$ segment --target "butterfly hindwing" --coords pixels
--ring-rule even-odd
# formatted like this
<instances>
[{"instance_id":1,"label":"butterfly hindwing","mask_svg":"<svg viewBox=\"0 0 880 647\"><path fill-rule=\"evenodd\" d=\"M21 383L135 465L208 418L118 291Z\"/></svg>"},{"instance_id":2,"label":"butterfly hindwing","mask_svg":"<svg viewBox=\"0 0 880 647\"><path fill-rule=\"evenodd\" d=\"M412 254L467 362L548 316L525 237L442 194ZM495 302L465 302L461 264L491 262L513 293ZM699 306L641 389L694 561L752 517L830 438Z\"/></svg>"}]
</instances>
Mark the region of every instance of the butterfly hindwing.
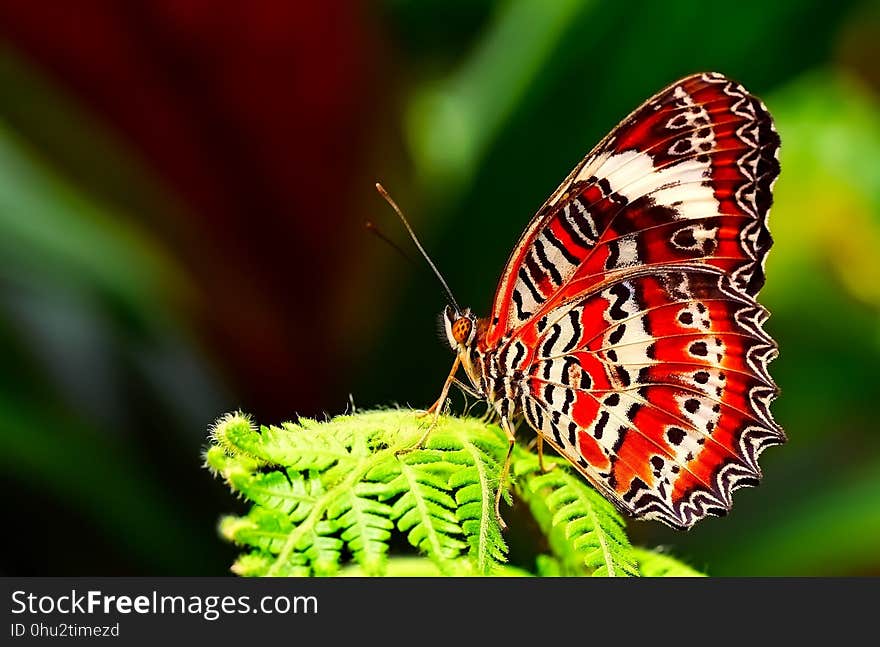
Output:
<instances>
[{"instance_id":1,"label":"butterfly hindwing","mask_svg":"<svg viewBox=\"0 0 880 647\"><path fill-rule=\"evenodd\" d=\"M724 514L732 504L732 491L759 480L758 456L765 447L785 441L768 408L778 391L766 367L776 355L776 345L762 327L768 313L754 301L764 281L763 261L772 242L766 223L772 186L778 174L778 139L766 108L740 86L717 73L691 76L665 89L632 113L581 162L539 211L522 236L503 273L480 349L509 375L524 375L517 405L528 422L602 492L628 513L685 529L708 514Z\"/></svg>"},{"instance_id":2,"label":"butterfly hindwing","mask_svg":"<svg viewBox=\"0 0 880 647\"><path fill-rule=\"evenodd\" d=\"M775 354L775 345L759 327L765 311L730 289L730 277L711 268L644 275L618 282L554 312L550 323L533 343L534 351L527 360L527 385L521 403L527 420L623 509L639 517L654 518L677 527L687 527L707 513L722 514L732 505L731 491L759 480L758 454L765 447L785 440L767 409L777 391L765 368Z\"/></svg>"}]
</instances>

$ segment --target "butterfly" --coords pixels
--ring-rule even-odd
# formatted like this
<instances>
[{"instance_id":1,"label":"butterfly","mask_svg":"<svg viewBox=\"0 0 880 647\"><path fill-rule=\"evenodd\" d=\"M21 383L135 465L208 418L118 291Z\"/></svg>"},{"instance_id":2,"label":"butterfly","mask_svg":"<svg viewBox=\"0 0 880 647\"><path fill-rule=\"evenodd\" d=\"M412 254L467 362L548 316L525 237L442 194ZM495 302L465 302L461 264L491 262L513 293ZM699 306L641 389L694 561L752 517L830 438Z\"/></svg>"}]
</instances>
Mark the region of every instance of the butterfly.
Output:
<instances>
[{"instance_id":1,"label":"butterfly","mask_svg":"<svg viewBox=\"0 0 880 647\"><path fill-rule=\"evenodd\" d=\"M764 449L787 440L768 409L779 391L767 368L778 353L776 342L762 329L769 312L755 301L764 282L764 261L773 242L766 224L778 171L779 137L765 105L735 82L716 72L684 77L647 100L618 125L581 161L532 218L510 255L499 282L489 317L479 318L453 301L441 315L446 337L457 357L433 411L439 411L461 366L475 394L491 403L513 448L515 421L521 417L537 432L539 456L545 441L621 511L639 519L651 519L686 530L708 515L724 516L733 505L732 494L737 488L757 485L762 475L757 459ZM511 465L508 450L502 484Z\"/></svg>"}]
</instances>

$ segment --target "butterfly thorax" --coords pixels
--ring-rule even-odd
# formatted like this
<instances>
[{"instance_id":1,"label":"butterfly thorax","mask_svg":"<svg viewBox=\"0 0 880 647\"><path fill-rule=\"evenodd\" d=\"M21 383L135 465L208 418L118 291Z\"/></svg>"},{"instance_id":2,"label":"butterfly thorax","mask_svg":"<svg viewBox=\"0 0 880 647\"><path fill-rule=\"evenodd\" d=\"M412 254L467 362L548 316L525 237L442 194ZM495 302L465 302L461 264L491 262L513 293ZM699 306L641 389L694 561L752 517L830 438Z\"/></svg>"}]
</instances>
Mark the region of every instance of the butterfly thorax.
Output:
<instances>
[{"instance_id":1,"label":"butterfly thorax","mask_svg":"<svg viewBox=\"0 0 880 647\"><path fill-rule=\"evenodd\" d=\"M455 351L468 378L477 394L491 403L502 417L513 415L516 404L521 398L525 382L522 368L526 363L525 352L518 355L509 351L519 346L498 345L489 348L485 342L488 329L488 320L484 318L477 318L467 309L460 311L448 306L443 315L444 328L451 348Z\"/></svg>"}]
</instances>

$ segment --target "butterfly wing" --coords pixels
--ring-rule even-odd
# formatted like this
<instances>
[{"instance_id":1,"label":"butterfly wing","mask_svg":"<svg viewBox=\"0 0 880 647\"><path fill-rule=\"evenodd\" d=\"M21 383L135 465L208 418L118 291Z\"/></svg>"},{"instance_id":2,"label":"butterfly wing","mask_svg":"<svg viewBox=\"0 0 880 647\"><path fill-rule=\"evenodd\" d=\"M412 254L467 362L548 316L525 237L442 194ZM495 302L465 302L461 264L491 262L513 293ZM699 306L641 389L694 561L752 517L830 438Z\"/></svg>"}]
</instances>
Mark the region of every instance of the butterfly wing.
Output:
<instances>
[{"instance_id":1,"label":"butterfly wing","mask_svg":"<svg viewBox=\"0 0 880 647\"><path fill-rule=\"evenodd\" d=\"M754 301L764 281L763 262L772 241L765 222L777 173L779 139L766 108L739 85L718 74L700 74L676 82L639 107L584 159L539 211L515 248L500 282L483 344L502 359L513 356L525 377L521 406L527 421L619 506L634 515L685 529L707 514L723 514L730 508L732 491L760 479L757 457L765 447L785 440L767 408L778 391L766 368L776 354L775 342L761 329L768 313Z\"/></svg>"},{"instance_id":2,"label":"butterfly wing","mask_svg":"<svg viewBox=\"0 0 880 647\"><path fill-rule=\"evenodd\" d=\"M734 291L730 275L713 268L669 269L632 275L555 310L545 331L537 337L528 365L521 403L526 419L599 488L631 514L685 529L707 514L724 514L732 505L731 493L738 487L755 484L761 475L757 459L762 449L785 439L769 413L769 405L778 390L767 372L767 364L777 353L774 343L761 329L767 311Z\"/></svg>"},{"instance_id":3,"label":"butterfly wing","mask_svg":"<svg viewBox=\"0 0 880 647\"><path fill-rule=\"evenodd\" d=\"M718 74L701 74L682 79L648 100L615 128L573 171L536 214L510 256L496 291L485 342L489 348L530 320L539 312L606 279L609 273L649 264L689 261L711 264L736 274L738 287L754 296L763 284L763 259L771 242L765 219L771 202L771 187L780 169L776 156L780 142L765 106L740 86ZM717 235L709 236L714 226L722 227Z\"/></svg>"}]
</instances>

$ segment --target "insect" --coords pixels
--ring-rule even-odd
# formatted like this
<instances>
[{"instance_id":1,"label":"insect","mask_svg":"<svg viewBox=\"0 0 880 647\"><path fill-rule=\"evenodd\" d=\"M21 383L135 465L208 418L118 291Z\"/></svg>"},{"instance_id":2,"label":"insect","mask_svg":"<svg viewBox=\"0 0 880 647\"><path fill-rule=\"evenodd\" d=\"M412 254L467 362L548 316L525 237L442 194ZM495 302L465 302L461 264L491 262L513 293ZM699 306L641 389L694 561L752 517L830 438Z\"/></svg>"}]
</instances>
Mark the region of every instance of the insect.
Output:
<instances>
[{"instance_id":1,"label":"insect","mask_svg":"<svg viewBox=\"0 0 880 647\"><path fill-rule=\"evenodd\" d=\"M757 484L762 474L757 459L766 447L786 442L768 407L779 392L767 368L777 354L777 343L762 329L769 312L755 301L765 279L764 262L772 241L766 222L778 171L779 140L766 106L738 84L715 72L684 77L653 96L627 117L581 161L533 217L514 248L500 277L489 317L481 318L458 306L441 277L451 302L442 315L446 337L457 357L432 412L439 412L461 366L471 385L466 390L490 402L513 448L515 423L520 417L537 432L539 457L545 441L618 508L636 518L656 520L678 529L688 529L707 515L723 516L731 509L734 489ZM502 484L509 469L508 451Z\"/></svg>"}]
</instances>

